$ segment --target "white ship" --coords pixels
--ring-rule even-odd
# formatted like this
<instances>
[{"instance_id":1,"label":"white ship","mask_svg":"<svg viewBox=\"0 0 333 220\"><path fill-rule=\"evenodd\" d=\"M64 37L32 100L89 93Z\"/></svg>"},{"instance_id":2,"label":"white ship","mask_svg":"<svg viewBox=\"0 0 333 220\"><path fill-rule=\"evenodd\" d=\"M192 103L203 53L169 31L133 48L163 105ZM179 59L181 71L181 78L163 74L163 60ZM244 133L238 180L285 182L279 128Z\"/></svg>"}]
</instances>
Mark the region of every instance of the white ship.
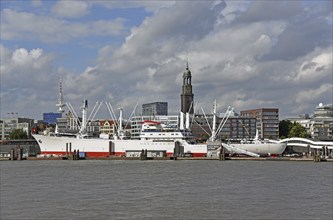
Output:
<instances>
[{"instance_id":1,"label":"white ship","mask_svg":"<svg viewBox=\"0 0 333 220\"><path fill-rule=\"evenodd\" d=\"M190 133L186 130L180 130L170 129L157 122L151 121L143 121L140 140L123 139L122 124L119 125L118 135L113 139L91 138L85 133L87 103L86 101L82 108L82 122L80 132L76 135L60 134L56 132L47 134L32 134L39 144L42 155L47 155L60 156L72 153L75 150L80 152L84 152L86 157L97 157L120 156L135 157L139 156L142 150L146 150L151 155L157 157L167 156L170 157L177 153L177 155L189 155L195 157L204 157L207 153L207 145L193 143ZM122 123L122 114L121 112L119 122Z\"/></svg>"}]
</instances>

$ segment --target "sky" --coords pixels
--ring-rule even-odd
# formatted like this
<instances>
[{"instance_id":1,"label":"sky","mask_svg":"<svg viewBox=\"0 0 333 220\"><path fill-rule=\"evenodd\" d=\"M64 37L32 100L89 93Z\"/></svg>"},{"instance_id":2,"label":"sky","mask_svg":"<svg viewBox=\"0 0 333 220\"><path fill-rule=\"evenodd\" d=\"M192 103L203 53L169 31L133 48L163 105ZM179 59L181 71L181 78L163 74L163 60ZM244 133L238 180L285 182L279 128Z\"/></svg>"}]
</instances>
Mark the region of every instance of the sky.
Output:
<instances>
[{"instance_id":1,"label":"sky","mask_svg":"<svg viewBox=\"0 0 333 220\"><path fill-rule=\"evenodd\" d=\"M78 114L83 99L89 100L90 112L97 101L110 102L114 109L123 107L125 115L129 116L137 103L136 115L140 113L142 104L153 102L168 102L169 114L177 114L180 110L180 98L183 74L187 61L192 74L192 82L196 113L202 108L207 112L212 112L214 99L218 104L217 112L224 112L228 106L233 106L236 112L249 109L262 108L279 108L281 119L307 113L311 114L319 103L329 104L333 102L332 43L332 1L311 0L301 1L207 1L77 1L73 0L59 1L13 1L1 0L0 50L1 54L1 119L13 115L38 119L42 119L44 112L56 112L59 95L59 79L62 78L64 102L72 103ZM110 117L104 104L96 117L101 118Z\"/></svg>"}]
</instances>

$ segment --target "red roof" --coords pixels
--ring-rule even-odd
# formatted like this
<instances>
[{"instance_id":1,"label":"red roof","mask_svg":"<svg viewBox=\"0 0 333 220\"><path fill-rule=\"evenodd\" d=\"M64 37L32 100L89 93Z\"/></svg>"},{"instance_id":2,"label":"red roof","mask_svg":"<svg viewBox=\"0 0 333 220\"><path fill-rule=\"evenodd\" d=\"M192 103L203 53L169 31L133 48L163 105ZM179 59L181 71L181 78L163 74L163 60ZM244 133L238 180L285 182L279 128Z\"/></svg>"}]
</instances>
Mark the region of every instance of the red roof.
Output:
<instances>
[{"instance_id":1,"label":"red roof","mask_svg":"<svg viewBox=\"0 0 333 220\"><path fill-rule=\"evenodd\" d=\"M145 121L139 123L144 124L160 124L162 123L150 120L143 120Z\"/></svg>"}]
</instances>

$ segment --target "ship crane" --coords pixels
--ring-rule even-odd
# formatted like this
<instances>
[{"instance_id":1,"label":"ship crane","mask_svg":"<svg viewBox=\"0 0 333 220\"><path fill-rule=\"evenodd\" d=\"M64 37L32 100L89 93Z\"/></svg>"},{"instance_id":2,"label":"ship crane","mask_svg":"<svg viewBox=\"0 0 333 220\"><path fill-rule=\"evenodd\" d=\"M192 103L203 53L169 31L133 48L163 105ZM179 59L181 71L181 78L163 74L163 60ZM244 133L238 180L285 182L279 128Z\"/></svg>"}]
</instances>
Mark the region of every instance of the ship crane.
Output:
<instances>
[{"instance_id":1,"label":"ship crane","mask_svg":"<svg viewBox=\"0 0 333 220\"><path fill-rule=\"evenodd\" d=\"M117 135L114 136L114 139L124 139L125 137L125 133L123 129L123 123L122 125L123 119L123 109L122 107L118 108L120 112L119 113L119 119L117 123L116 117L117 118L115 113L114 112L113 108L110 102L106 102L106 105L108 109L110 115L112 119L112 120L116 122L115 125L117 131ZM135 111L138 105L138 103L137 103L134 108L130 116L130 119L135 113ZM129 120L125 126L126 127L127 127Z\"/></svg>"},{"instance_id":2,"label":"ship crane","mask_svg":"<svg viewBox=\"0 0 333 220\"><path fill-rule=\"evenodd\" d=\"M75 120L76 126L80 127L81 125L81 123L76 113L76 112L71 104L72 103L67 102L69 103L66 103L66 105L69 109L69 110L72 114L73 115Z\"/></svg>"},{"instance_id":3,"label":"ship crane","mask_svg":"<svg viewBox=\"0 0 333 220\"><path fill-rule=\"evenodd\" d=\"M244 149L235 146L231 144L228 144L216 141L218 135L222 130L222 129L230 116L234 108L229 106L228 107L219 125L216 130L216 100L214 101L213 114L213 120L212 129L208 122L208 120L205 114L204 115L208 125L211 131L211 136L209 140L210 145L214 146L219 145L221 145L219 147L214 150L217 154L218 155L221 149L221 147L223 147L229 151L231 153L243 154L254 157L260 157L260 155L256 153L248 151ZM203 109L202 110L204 113Z\"/></svg>"},{"instance_id":4,"label":"ship crane","mask_svg":"<svg viewBox=\"0 0 333 220\"><path fill-rule=\"evenodd\" d=\"M211 135L209 139L212 142L216 141L218 135L222 130L222 129L230 116L234 108L229 106L228 107L225 114L224 115L220 123L216 129L216 100L214 101L213 112L213 122L211 127L210 124L206 115L203 109L204 108L201 108L211 133Z\"/></svg>"},{"instance_id":5,"label":"ship crane","mask_svg":"<svg viewBox=\"0 0 333 220\"><path fill-rule=\"evenodd\" d=\"M79 133L77 137L80 138L87 136L87 126L89 122L93 121L94 118L99 110L99 109L103 103L104 102L96 102L94 107L92 111L89 116L90 117L87 117L88 105L88 100L84 100L82 106L81 105L82 113L82 122L80 121L78 116L75 111L73 107L70 103L66 103L66 105L72 113L74 117L76 125L79 127Z\"/></svg>"}]
</instances>

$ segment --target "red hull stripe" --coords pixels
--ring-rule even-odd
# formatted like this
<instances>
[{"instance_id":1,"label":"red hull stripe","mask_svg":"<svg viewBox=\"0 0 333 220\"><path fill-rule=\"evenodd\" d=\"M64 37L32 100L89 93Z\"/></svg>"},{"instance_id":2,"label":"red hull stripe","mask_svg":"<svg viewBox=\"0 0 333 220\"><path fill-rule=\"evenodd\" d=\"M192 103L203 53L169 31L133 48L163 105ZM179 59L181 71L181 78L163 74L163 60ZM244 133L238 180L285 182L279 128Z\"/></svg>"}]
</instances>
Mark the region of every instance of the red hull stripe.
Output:
<instances>
[{"instance_id":1,"label":"red hull stripe","mask_svg":"<svg viewBox=\"0 0 333 220\"><path fill-rule=\"evenodd\" d=\"M102 157L117 156L121 156L126 154L122 152L116 152L111 154L108 152L85 152L86 157ZM41 154L52 155L50 154L54 155L65 156L66 154L66 152L58 151L42 151ZM70 153L73 154L73 153L74 152Z\"/></svg>"},{"instance_id":2,"label":"red hull stripe","mask_svg":"<svg viewBox=\"0 0 333 220\"><path fill-rule=\"evenodd\" d=\"M86 157L101 157L118 156L125 156L125 152L115 152L110 154L109 152L85 152ZM42 151L41 154L49 155L53 155L66 156L66 152L58 151ZM195 157L205 157L206 155L206 153L192 153L192 156ZM173 155L173 153L167 153L167 157L172 157ZM73 154L73 153L74 152L70 153Z\"/></svg>"}]
</instances>

